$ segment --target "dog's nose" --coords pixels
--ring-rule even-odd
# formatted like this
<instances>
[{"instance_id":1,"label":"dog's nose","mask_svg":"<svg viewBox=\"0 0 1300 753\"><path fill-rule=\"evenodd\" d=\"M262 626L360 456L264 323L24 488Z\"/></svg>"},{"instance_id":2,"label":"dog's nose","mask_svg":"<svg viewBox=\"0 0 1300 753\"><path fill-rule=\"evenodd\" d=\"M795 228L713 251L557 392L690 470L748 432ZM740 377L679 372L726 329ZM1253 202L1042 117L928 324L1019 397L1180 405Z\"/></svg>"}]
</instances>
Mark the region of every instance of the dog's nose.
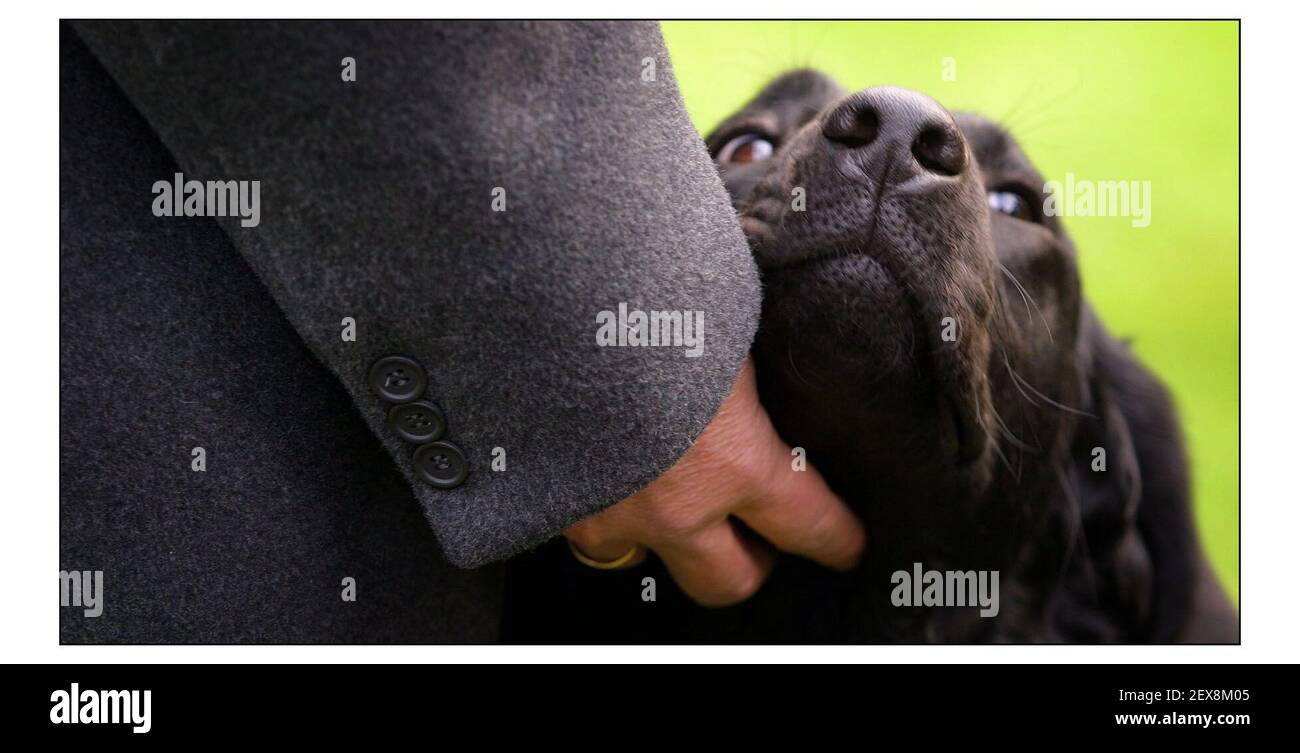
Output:
<instances>
[{"instance_id":1,"label":"dog's nose","mask_svg":"<svg viewBox=\"0 0 1300 753\"><path fill-rule=\"evenodd\" d=\"M944 176L957 176L966 169L968 162L966 143L948 111L929 97L913 91L890 87L867 89L853 95L837 107L823 123L822 136L834 143L857 151L867 167L897 159L909 152L919 166L926 171ZM891 169L891 181L906 179ZM915 170L906 173L909 177Z\"/></svg>"}]
</instances>

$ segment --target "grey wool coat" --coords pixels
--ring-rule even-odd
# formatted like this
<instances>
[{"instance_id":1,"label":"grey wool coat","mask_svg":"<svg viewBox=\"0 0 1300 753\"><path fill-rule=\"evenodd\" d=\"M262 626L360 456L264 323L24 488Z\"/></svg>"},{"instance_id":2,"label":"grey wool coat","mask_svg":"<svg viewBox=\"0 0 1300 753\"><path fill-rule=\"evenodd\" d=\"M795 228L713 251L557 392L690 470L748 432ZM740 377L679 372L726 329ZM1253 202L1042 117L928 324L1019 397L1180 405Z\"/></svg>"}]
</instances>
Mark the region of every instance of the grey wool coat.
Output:
<instances>
[{"instance_id":1,"label":"grey wool coat","mask_svg":"<svg viewBox=\"0 0 1300 753\"><path fill-rule=\"evenodd\" d=\"M644 23L208 22L65 22L61 29L60 192L60 568L102 574L102 612L60 607L64 643L387 642L486 642L498 638L504 562L643 487L678 459L704 428L731 387L758 324L758 274L700 138L686 116L657 25ZM150 187L179 173L188 181L259 181L260 217L253 227L236 216L156 216ZM596 339L599 314L626 310L703 312L703 352L693 358L680 347L601 347Z\"/></svg>"}]
</instances>

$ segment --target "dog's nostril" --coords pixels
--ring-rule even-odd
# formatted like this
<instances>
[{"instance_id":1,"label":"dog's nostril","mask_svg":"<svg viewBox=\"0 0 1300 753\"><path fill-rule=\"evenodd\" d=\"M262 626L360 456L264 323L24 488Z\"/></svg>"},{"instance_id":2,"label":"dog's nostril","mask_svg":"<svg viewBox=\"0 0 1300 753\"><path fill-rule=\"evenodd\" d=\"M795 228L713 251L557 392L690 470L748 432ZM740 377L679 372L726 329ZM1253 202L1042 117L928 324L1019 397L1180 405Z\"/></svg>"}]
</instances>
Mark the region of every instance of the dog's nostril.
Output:
<instances>
[{"instance_id":1,"label":"dog's nostril","mask_svg":"<svg viewBox=\"0 0 1300 753\"><path fill-rule=\"evenodd\" d=\"M922 130L913 142L912 151L919 163L928 170L945 175L956 176L965 169L967 157L962 139L952 127L946 124L928 126Z\"/></svg>"},{"instance_id":2,"label":"dog's nostril","mask_svg":"<svg viewBox=\"0 0 1300 753\"><path fill-rule=\"evenodd\" d=\"M891 87L881 87L862 91L847 98L830 112L821 126L822 137L832 144L828 155L837 162L854 168L845 174L878 179L888 184L903 183L913 177L958 176L967 170L971 159L964 138L949 113L935 101L919 93Z\"/></svg>"},{"instance_id":3,"label":"dog's nostril","mask_svg":"<svg viewBox=\"0 0 1300 753\"><path fill-rule=\"evenodd\" d=\"M871 144L876 138L880 129L879 116L873 108L865 106L857 108L850 108L842 110L823 127L823 135L829 140L850 148L859 148Z\"/></svg>"}]
</instances>

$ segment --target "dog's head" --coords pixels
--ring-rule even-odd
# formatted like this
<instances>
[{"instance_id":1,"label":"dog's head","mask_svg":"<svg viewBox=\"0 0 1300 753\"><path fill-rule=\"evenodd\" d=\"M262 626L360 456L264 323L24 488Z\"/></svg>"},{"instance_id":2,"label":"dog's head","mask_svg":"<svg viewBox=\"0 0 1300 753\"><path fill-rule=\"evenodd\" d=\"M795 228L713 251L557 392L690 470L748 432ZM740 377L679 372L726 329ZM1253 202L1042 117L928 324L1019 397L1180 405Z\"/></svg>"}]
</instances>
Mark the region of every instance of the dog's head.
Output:
<instances>
[{"instance_id":1,"label":"dog's head","mask_svg":"<svg viewBox=\"0 0 1300 753\"><path fill-rule=\"evenodd\" d=\"M1051 469L1069 448L1071 423L1085 392L1076 344L1083 316L1074 248L1056 217L1044 216L1044 181L1006 130L980 117L952 114L925 95L891 87L848 94L826 75L798 70L777 79L706 138L762 272L765 286L762 321L754 350L764 401L784 437L803 447L867 520L891 530L886 544L901 561L913 556L972 558L1007 550L1035 513L1031 496L1054 482Z\"/></svg>"}]
</instances>

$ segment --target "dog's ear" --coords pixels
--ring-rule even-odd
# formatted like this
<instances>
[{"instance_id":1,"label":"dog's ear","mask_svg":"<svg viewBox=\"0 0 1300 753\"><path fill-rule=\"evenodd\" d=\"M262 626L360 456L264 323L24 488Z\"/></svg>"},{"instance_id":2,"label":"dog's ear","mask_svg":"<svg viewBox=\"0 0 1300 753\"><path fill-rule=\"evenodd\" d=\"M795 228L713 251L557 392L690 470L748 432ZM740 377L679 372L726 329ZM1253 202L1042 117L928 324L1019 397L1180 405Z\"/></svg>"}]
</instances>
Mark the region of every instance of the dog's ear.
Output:
<instances>
[{"instance_id":1,"label":"dog's ear","mask_svg":"<svg viewBox=\"0 0 1300 753\"><path fill-rule=\"evenodd\" d=\"M1186 459L1172 401L1161 383L1134 358L1127 345L1112 338L1089 311L1082 332L1085 351L1082 363L1089 416L1081 418L1073 451L1079 494L1079 513L1098 606L1110 614L1130 640L1173 641L1189 614L1196 540L1192 521Z\"/></svg>"},{"instance_id":2,"label":"dog's ear","mask_svg":"<svg viewBox=\"0 0 1300 753\"><path fill-rule=\"evenodd\" d=\"M1083 525L1088 549L1102 562L1104 607L1131 630L1121 640L1162 643L1178 641L1230 643L1240 639L1236 612L1202 550L1192 511L1188 465L1175 408L1168 391L1130 352L1128 347L1112 339L1097 324L1093 338L1088 381L1096 420L1087 420L1080 435L1117 448L1119 462L1108 464L1109 485L1093 484L1084 501Z\"/></svg>"},{"instance_id":3,"label":"dog's ear","mask_svg":"<svg viewBox=\"0 0 1300 753\"><path fill-rule=\"evenodd\" d=\"M1081 418L1074 451L1079 493L1079 521L1085 535L1079 545L1086 548L1086 564L1094 593L1100 603L1123 627L1123 633L1130 635L1148 622L1152 601L1152 571L1149 553L1139 530L1138 516L1143 494L1143 474L1130 422L1114 392L1114 387L1102 376L1094 375L1088 380L1089 416Z\"/></svg>"}]
</instances>

